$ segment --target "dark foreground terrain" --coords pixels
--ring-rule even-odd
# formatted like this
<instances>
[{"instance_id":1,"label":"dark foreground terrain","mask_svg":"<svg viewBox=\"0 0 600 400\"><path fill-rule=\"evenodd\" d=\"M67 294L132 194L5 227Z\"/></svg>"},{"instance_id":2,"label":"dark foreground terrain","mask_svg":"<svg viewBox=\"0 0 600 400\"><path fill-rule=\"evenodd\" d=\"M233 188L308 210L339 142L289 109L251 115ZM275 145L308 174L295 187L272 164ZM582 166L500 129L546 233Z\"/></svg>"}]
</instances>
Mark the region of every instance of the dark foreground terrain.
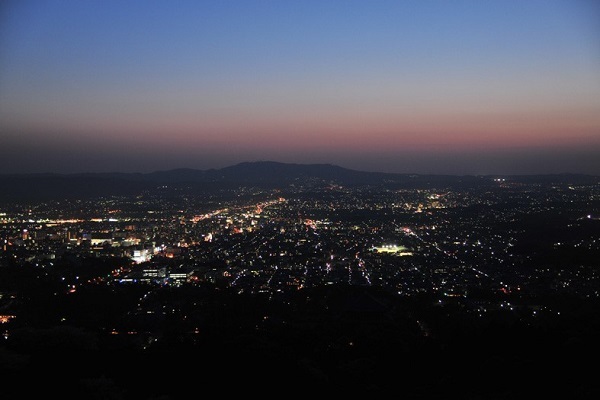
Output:
<instances>
[{"instance_id":1,"label":"dark foreground terrain","mask_svg":"<svg viewBox=\"0 0 600 400\"><path fill-rule=\"evenodd\" d=\"M256 395L270 397L296 395L390 395L408 399L435 398L490 399L540 398L552 395L567 398L597 398L600 388L594 366L599 354L600 312L599 303L561 298L561 314L493 311L483 316L465 311L460 301L441 303L428 295L406 298L396 297L376 287L332 286L308 290L273 301L258 295L242 295L207 285L192 287L167 288L155 294L152 307L168 306L175 311L162 314L120 314L135 300L140 288L98 290L46 303L41 311L49 314L61 312L69 318L60 325L42 325L43 316L38 316L35 324L15 327L0 346L0 376L4 398L26 398L40 393L66 399L179 399L211 395ZM82 304L96 306L96 315L77 311ZM99 324L110 328L94 328Z\"/></svg>"}]
</instances>

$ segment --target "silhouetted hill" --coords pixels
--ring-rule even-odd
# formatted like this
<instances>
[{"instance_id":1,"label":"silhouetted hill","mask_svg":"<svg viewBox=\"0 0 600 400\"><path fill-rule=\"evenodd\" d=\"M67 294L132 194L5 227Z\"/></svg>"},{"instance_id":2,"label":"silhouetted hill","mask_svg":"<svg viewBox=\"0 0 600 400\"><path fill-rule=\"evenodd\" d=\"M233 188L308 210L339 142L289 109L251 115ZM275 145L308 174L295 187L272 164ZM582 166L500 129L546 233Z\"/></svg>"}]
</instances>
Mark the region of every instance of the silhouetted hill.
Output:
<instances>
[{"instance_id":1,"label":"silhouetted hill","mask_svg":"<svg viewBox=\"0 0 600 400\"><path fill-rule=\"evenodd\" d=\"M262 182L275 183L291 183L306 180L318 180L343 184L376 184L384 182L387 179L398 179L402 175L371 172L357 171L329 164L295 164L265 161L263 162L245 162L216 171L219 177L228 181L246 183L258 183Z\"/></svg>"},{"instance_id":2,"label":"silhouetted hill","mask_svg":"<svg viewBox=\"0 0 600 400\"><path fill-rule=\"evenodd\" d=\"M267 161L245 162L219 169L200 170L185 168L147 173L118 173L40 174L8 174L0 175L0 201L37 201L58 198L67 199L117 195L132 195L164 185L192 187L197 190L209 190L227 188L233 188L238 186L287 187L291 185L324 185L336 184L349 186L362 185L385 185L391 188L430 188L477 187L494 184L494 176L404 174L358 171L330 164L298 164ZM554 174L552 175L535 175L503 176L509 182L551 184L566 183L579 184L600 182L600 177L596 176L576 174Z\"/></svg>"}]
</instances>

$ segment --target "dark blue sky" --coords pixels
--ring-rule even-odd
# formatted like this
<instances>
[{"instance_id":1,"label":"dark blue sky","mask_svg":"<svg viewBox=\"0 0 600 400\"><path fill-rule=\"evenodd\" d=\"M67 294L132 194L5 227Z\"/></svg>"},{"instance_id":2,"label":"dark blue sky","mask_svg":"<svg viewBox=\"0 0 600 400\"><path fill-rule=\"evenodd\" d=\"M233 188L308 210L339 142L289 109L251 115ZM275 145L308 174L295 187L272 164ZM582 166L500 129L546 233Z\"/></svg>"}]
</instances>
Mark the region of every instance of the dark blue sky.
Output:
<instances>
[{"instance_id":1,"label":"dark blue sky","mask_svg":"<svg viewBox=\"0 0 600 400\"><path fill-rule=\"evenodd\" d=\"M600 174L600 2L580 0L514 1L134 1L23 1L4 1L0 6L0 172L149 171L182 167L217 168L243 161L268 160L307 163L332 163L351 168L379 171L458 174L579 172Z\"/></svg>"}]
</instances>

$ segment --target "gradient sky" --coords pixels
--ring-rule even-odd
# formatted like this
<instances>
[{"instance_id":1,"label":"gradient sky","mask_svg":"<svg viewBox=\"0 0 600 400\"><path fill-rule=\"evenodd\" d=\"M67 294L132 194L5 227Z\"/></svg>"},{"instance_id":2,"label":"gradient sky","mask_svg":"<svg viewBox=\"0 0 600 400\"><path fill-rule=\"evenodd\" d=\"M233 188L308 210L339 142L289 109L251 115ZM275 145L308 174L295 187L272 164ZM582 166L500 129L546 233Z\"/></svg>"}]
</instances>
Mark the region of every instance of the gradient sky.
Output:
<instances>
[{"instance_id":1,"label":"gradient sky","mask_svg":"<svg viewBox=\"0 0 600 400\"><path fill-rule=\"evenodd\" d=\"M218 168L244 161L268 160L299 163L331 163L354 169L391 172L463 174L600 173L600 1L593 0L351 1L276 1L183 1L5 0L0 3L0 173L49 172L148 172L182 167L203 169Z\"/></svg>"}]
</instances>

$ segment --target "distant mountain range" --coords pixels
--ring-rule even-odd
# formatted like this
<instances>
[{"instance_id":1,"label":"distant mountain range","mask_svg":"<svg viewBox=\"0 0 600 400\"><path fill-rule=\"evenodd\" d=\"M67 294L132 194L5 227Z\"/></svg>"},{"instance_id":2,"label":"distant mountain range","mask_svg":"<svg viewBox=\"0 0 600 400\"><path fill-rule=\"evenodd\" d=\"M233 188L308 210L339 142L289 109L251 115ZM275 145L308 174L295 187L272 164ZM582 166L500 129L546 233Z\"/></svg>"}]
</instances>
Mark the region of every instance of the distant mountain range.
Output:
<instances>
[{"instance_id":1,"label":"distant mountain range","mask_svg":"<svg viewBox=\"0 0 600 400\"><path fill-rule=\"evenodd\" d=\"M18 201L68 198L87 198L96 196L131 195L162 186L183 186L201 191L233 188L241 186L258 186L268 188L311 185L320 186L335 184L347 186L368 185L384 185L392 187L419 188L492 185L499 176L402 174L396 173L368 172L349 169L329 164L297 164L266 161L245 162L219 169L200 170L192 169L177 169L147 173L117 173L37 174L0 174L0 201ZM551 175L514 175L501 177L513 182L538 182L542 184L571 183L576 184L600 182L600 177L591 175L571 174L555 174Z\"/></svg>"}]
</instances>

